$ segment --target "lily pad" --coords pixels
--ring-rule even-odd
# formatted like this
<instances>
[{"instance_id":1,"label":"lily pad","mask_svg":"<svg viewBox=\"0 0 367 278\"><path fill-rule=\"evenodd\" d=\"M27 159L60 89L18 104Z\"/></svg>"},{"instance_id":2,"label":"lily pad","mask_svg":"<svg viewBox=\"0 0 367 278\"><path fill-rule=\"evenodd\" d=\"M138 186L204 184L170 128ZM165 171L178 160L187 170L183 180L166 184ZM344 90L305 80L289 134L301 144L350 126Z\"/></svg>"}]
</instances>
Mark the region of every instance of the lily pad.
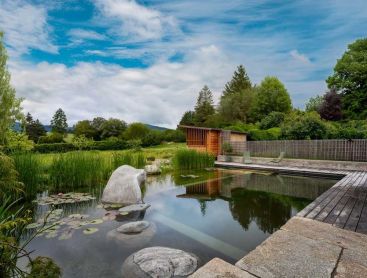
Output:
<instances>
[{"instance_id":1,"label":"lily pad","mask_svg":"<svg viewBox=\"0 0 367 278\"><path fill-rule=\"evenodd\" d=\"M64 240L69 239L71 238L73 233L72 230L66 230L68 231L64 231L60 236L58 239L60 240Z\"/></svg>"},{"instance_id":2,"label":"lily pad","mask_svg":"<svg viewBox=\"0 0 367 278\"><path fill-rule=\"evenodd\" d=\"M45 238L49 238L47 239L52 238L58 237L56 236L58 235L57 232L49 232L51 233L47 233L45 237Z\"/></svg>"},{"instance_id":3,"label":"lily pad","mask_svg":"<svg viewBox=\"0 0 367 278\"><path fill-rule=\"evenodd\" d=\"M90 224L99 224L103 223L103 219L95 219L88 222Z\"/></svg>"},{"instance_id":4,"label":"lily pad","mask_svg":"<svg viewBox=\"0 0 367 278\"><path fill-rule=\"evenodd\" d=\"M84 230L83 229L83 233L86 235L89 235L94 233L98 231L98 228L88 228Z\"/></svg>"},{"instance_id":5,"label":"lily pad","mask_svg":"<svg viewBox=\"0 0 367 278\"><path fill-rule=\"evenodd\" d=\"M105 221L111 221L116 219L116 214L118 213L114 212L108 212L101 218Z\"/></svg>"}]
</instances>

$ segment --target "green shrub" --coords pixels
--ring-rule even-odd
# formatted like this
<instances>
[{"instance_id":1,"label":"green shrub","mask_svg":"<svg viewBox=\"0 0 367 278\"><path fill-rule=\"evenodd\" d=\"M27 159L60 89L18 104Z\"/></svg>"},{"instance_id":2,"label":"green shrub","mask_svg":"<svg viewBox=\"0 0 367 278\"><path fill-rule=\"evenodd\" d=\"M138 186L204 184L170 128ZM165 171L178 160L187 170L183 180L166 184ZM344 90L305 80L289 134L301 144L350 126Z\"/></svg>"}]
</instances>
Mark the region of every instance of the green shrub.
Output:
<instances>
[{"instance_id":1,"label":"green shrub","mask_svg":"<svg viewBox=\"0 0 367 278\"><path fill-rule=\"evenodd\" d=\"M18 198L22 195L24 187L22 183L18 181L18 172L17 172L14 164L14 160L8 156L0 152L0 201L4 200L6 196L7 198L10 197L14 200Z\"/></svg>"},{"instance_id":2,"label":"green shrub","mask_svg":"<svg viewBox=\"0 0 367 278\"><path fill-rule=\"evenodd\" d=\"M252 141L271 140L276 140L280 138L281 134L281 129L279 128L270 128L272 129L264 130L254 129L249 131L249 135L248 139Z\"/></svg>"},{"instance_id":3,"label":"green shrub","mask_svg":"<svg viewBox=\"0 0 367 278\"><path fill-rule=\"evenodd\" d=\"M51 259L47 257L42 257L40 256L30 262L28 266L32 269L28 277L29 278L57 278L61 277L61 270L59 266Z\"/></svg>"},{"instance_id":4,"label":"green shrub","mask_svg":"<svg viewBox=\"0 0 367 278\"><path fill-rule=\"evenodd\" d=\"M206 152L199 152L195 150L185 149L187 150L178 150L175 154L172 161L173 161L173 165L176 170L191 170L202 169L214 166L215 158L213 155Z\"/></svg>"},{"instance_id":5,"label":"green shrub","mask_svg":"<svg viewBox=\"0 0 367 278\"><path fill-rule=\"evenodd\" d=\"M73 144L67 143L50 143L48 144L36 144L33 150L34 152L45 153L60 153L72 151L77 149L76 148Z\"/></svg>"},{"instance_id":6,"label":"green shrub","mask_svg":"<svg viewBox=\"0 0 367 278\"><path fill-rule=\"evenodd\" d=\"M129 140L126 142L127 144L128 149L132 149L136 151L140 151L142 147L142 140L138 139L132 139L134 140Z\"/></svg>"},{"instance_id":7,"label":"green shrub","mask_svg":"<svg viewBox=\"0 0 367 278\"><path fill-rule=\"evenodd\" d=\"M64 138L63 134L58 133L54 132L49 135L45 136L41 136L39 139L38 143L43 144L43 143L47 144L56 143L62 143L64 142Z\"/></svg>"},{"instance_id":8,"label":"green shrub","mask_svg":"<svg viewBox=\"0 0 367 278\"><path fill-rule=\"evenodd\" d=\"M232 145L228 142L224 142L222 145L222 149L224 154L231 154L233 151Z\"/></svg>"},{"instance_id":9,"label":"green shrub","mask_svg":"<svg viewBox=\"0 0 367 278\"><path fill-rule=\"evenodd\" d=\"M145 137L141 140L142 146L146 147L151 146L160 145L163 140L163 136L162 132L158 131L151 131L147 133Z\"/></svg>"},{"instance_id":10,"label":"green shrub","mask_svg":"<svg viewBox=\"0 0 367 278\"><path fill-rule=\"evenodd\" d=\"M270 113L260 121L259 127L264 130L276 127L279 127L283 121L284 121L285 117L284 113L274 111Z\"/></svg>"},{"instance_id":11,"label":"green shrub","mask_svg":"<svg viewBox=\"0 0 367 278\"><path fill-rule=\"evenodd\" d=\"M127 142L121 140L116 138L117 139L112 140L96 141L94 141L92 145L89 148L92 150L123 150L127 148L128 147Z\"/></svg>"},{"instance_id":12,"label":"green shrub","mask_svg":"<svg viewBox=\"0 0 367 278\"><path fill-rule=\"evenodd\" d=\"M166 130L162 132L161 133L162 140L163 140L167 142L184 142L186 141L186 137L184 132L183 131L178 129L179 130Z\"/></svg>"}]
</instances>

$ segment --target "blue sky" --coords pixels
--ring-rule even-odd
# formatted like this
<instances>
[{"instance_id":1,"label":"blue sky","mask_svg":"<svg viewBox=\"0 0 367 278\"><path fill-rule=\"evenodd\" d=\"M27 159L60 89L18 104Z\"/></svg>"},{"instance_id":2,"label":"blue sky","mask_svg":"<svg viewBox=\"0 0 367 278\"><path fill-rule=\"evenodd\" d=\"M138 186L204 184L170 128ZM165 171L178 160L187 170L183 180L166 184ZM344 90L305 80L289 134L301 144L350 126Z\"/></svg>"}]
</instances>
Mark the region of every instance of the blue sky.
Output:
<instances>
[{"instance_id":1,"label":"blue sky","mask_svg":"<svg viewBox=\"0 0 367 278\"><path fill-rule=\"evenodd\" d=\"M225 84L239 64L244 65L253 83L259 84L266 75L277 76L286 86L292 98L293 106L302 108L309 97L323 93L326 89L324 80L331 73L336 61L345 50L348 44L361 37L366 37L367 15L367 2L360 0L349 1L333 0L313 1L309 0L287 1L247 0L209 1L183 0L63 0L0 0L0 29L4 31L9 57L9 68L12 74L12 82L19 96L25 97L24 106L25 112L29 112L47 124L58 106L65 110L71 124L82 119L90 119L96 116L121 118L128 122L141 121L152 124L174 127L184 111L192 109L199 91L206 83L218 99Z\"/></svg>"}]
</instances>

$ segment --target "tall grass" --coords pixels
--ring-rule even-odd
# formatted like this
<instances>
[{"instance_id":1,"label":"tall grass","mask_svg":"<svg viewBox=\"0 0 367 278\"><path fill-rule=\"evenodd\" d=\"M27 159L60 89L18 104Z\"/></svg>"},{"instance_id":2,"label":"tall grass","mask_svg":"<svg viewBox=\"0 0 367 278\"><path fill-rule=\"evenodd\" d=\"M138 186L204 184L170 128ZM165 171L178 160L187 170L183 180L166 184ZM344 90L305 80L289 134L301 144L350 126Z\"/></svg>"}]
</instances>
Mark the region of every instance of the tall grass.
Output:
<instances>
[{"instance_id":1,"label":"tall grass","mask_svg":"<svg viewBox=\"0 0 367 278\"><path fill-rule=\"evenodd\" d=\"M122 165L128 165L132 166L136 168L143 168L146 164L146 159L144 154L140 152L135 153L131 152L123 152L121 153L113 153L112 160L112 164L114 168L115 169Z\"/></svg>"},{"instance_id":2,"label":"tall grass","mask_svg":"<svg viewBox=\"0 0 367 278\"><path fill-rule=\"evenodd\" d=\"M33 199L41 188L43 180L42 177L42 163L39 156L32 153L21 153L19 154L15 154L12 156L14 163L16 169L19 175L18 178L24 185L24 195L27 200Z\"/></svg>"},{"instance_id":3,"label":"tall grass","mask_svg":"<svg viewBox=\"0 0 367 278\"><path fill-rule=\"evenodd\" d=\"M71 153L66 153L55 156L49 169L49 181L53 188L59 190L68 190L79 187L92 186L99 185L105 182L106 177L110 171L110 168L107 160L102 157L99 153L89 152L69 152Z\"/></svg>"},{"instance_id":4,"label":"tall grass","mask_svg":"<svg viewBox=\"0 0 367 278\"><path fill-rule=\"evenodd\" d=\"M209 167L213 167L214 165L215 158L213 155L206 152L200 152L193 150L187 149L183 149L185 150L178 150L175 154L173 158L173 165L176 171L177 170L192 170L203 169Z\"/></svg>"}]
</instances>

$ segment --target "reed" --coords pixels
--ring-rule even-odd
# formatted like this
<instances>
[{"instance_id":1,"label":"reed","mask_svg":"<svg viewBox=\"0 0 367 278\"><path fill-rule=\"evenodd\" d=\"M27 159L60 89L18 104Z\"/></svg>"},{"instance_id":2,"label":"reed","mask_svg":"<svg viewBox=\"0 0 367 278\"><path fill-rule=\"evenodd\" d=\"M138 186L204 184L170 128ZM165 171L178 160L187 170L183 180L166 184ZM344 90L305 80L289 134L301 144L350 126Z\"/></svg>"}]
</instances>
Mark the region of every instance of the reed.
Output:
<instances>
[{"instance_id":1,"label":"reed","mask_svg":"<svg viewBox=\"0 0 367 278\"><path fill-rule=\"evenodd\" d=\"M206 152L199 152L195 150L186 149L184 150L178 150L175 154L173 158L173 165L176 171L177 170L195 170L202 169L215 166L214 165L214 163L215 159L213 155Z\"/></svg>"},{"instance_id":2,"label":"reed","mask_svg":"<svg viewBox=\"0 0 367 278\"><path fill-rule=\"evenodd\" d=\"M115 169L123 165L129 165L136 168L143 168L146 164L146 158L144 154L140 152L135 153L130 151L126 152L116 153L113 153L112 160L112 164L114 168Z\"/></svg>"},{"instance_id":3,"label":"reed","mask_svg":"<svg viewBox=\"0 0 367 278\"><path fill-rule=\"evenodd\" d=\"M63 191L87 186L90 187L104 183L107 175L106 171L110 172L110 168L107 160L102 157L98 152L70 152L55 156L49 169L49 181L53 188L57 190L63 190Z\"/></svg>"},{"instance_id":4,"label":"reed","mask_svg":"<svg viewBox=\"0 0 367 278\"><path fill-rule=\"evenodd\" d=\"M34 199L38 191L40 191L42 184L43 184L42 173L43 172L42 163L39 156L35 154L31 153L19 153L12 156L14 163L16 169L19 175L18 176L19 181L24 184L24 195L26 200Z\"/></svg>"}]
</instances>

